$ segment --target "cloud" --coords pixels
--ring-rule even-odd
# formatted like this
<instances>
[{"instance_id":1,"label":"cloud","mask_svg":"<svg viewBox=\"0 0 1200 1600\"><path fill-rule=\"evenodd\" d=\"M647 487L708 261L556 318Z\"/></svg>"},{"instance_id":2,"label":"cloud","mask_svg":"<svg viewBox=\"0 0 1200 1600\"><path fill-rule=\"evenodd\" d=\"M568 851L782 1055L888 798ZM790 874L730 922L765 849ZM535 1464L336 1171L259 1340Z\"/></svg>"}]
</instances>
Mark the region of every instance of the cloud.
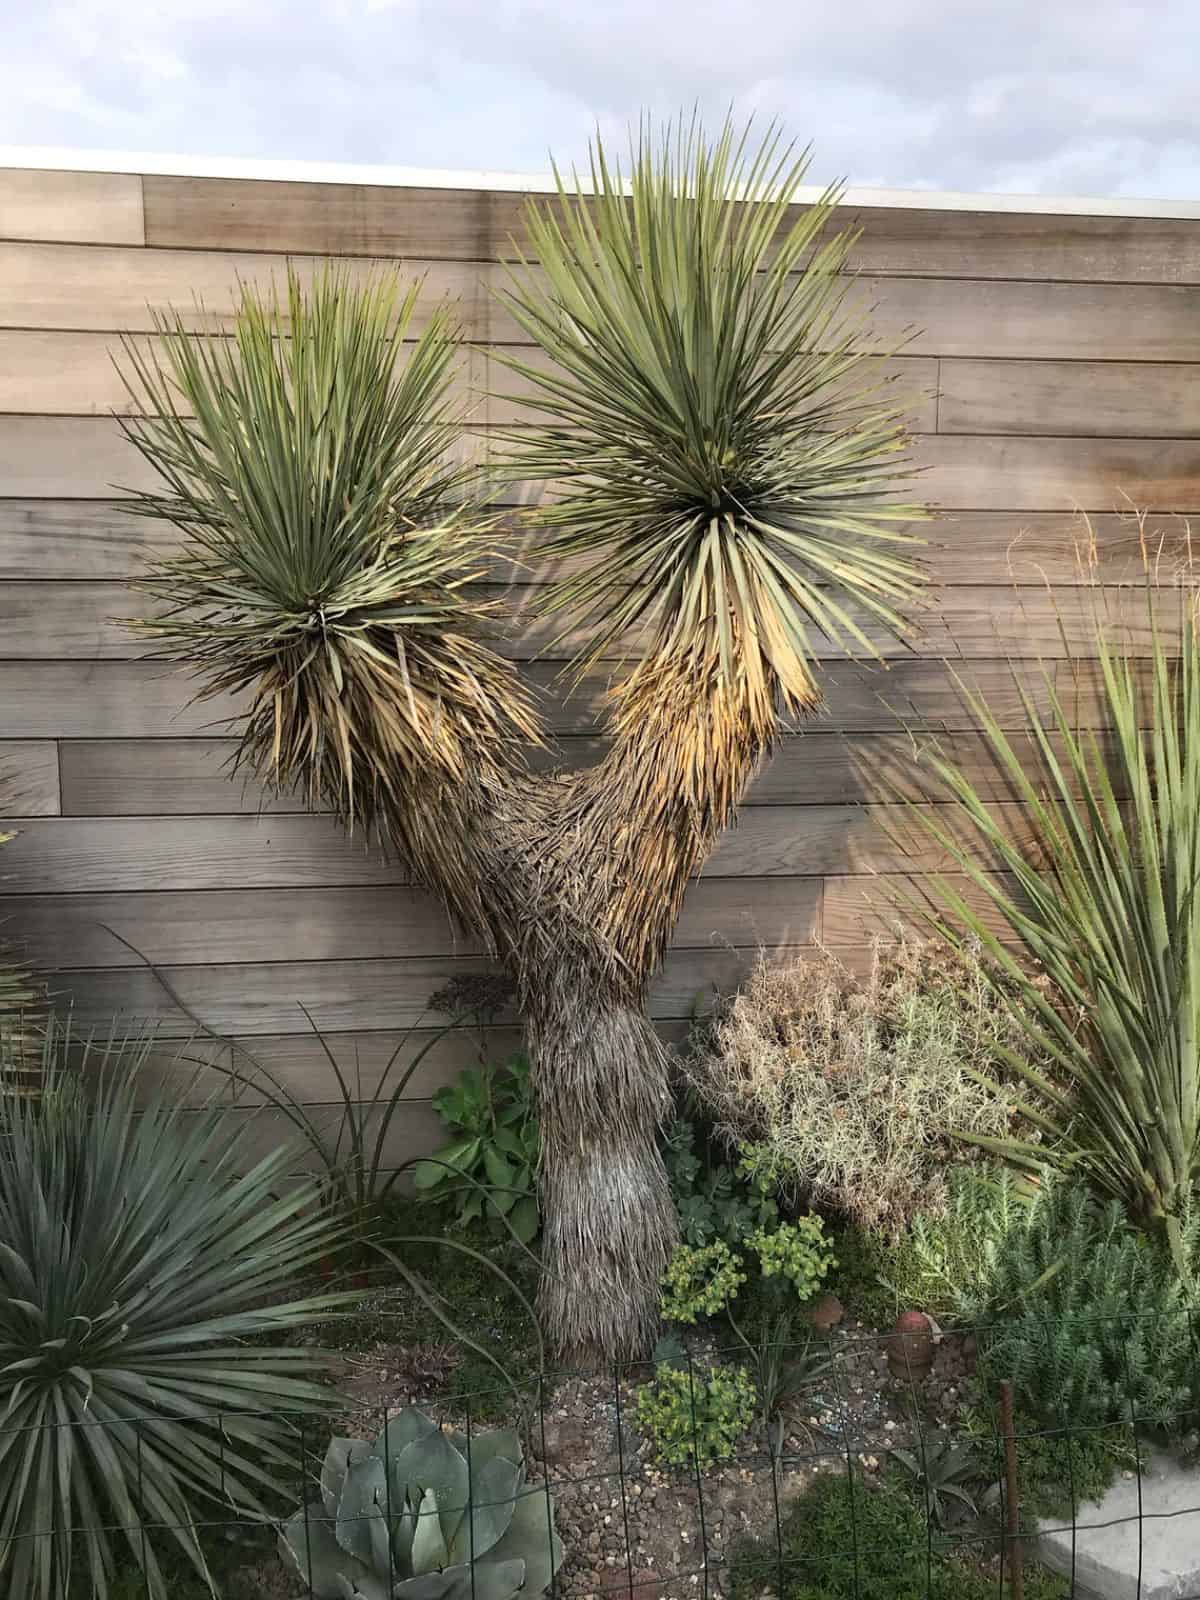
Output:
<instances>
[{"instance_id":1,"label":"cloud","mask_svg":"<svg viewBox=\"0 0 1200 1600\"><path fill-rule=\"evenodd\" d=\"M644 109L663 116L697 104L714 119L729 109L777 117L816 149L815 176L897 187L1194 197L1200 196L1200 131L1195 110L1194 64L1200 51L1200 17L1188 0L1128 4L1110 0L859 0L854 7L799 0L204 0L2 0L5 48L0 65L0 142L542 172L550 150L565 164L582 159L593 127L619 137Z\"/></svg>"}]
</instances>

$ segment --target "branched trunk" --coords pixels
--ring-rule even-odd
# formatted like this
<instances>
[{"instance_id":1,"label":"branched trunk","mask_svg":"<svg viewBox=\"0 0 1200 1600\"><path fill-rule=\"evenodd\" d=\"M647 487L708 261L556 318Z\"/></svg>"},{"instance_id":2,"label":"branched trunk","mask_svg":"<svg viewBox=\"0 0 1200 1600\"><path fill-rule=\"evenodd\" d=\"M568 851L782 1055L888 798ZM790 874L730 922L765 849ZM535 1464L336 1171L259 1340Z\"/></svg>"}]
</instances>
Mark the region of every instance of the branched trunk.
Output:
<instances>
[{"instance_id":1,"label":"branched trunk","mask_svg":"<svg viewBox=\"0 0 1200 1600\"><path fill-rule=\"evenodd\" d=\"M660 1279L679 1232L656 1137L669 1106L669 1057L646 1012L645 996L670 938L689 879L702 865L774 738L773 686L760 683L729 692L712 664L689 657L645 666L614 693L613 748L600 764L579 774L537 776L516 764L425 789L419 806L394 805L391 830L422 879L513 973L529 1044L542 1140L541 1188L545 1270L538 1297L545 1333L561 1359L631 1359L647 1353L657 1324ZM451 875L443 844L455 839Z\"/></svg>"}]
</instances>

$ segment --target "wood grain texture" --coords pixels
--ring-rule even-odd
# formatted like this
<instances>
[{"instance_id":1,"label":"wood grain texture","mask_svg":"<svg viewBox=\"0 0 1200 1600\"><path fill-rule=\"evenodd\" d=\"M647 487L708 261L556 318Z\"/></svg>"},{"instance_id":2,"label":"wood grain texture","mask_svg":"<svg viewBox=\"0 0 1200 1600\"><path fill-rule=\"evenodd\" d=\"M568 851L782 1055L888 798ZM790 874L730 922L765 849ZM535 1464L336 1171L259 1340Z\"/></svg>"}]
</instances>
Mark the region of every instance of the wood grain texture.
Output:
<instances>
[{"instance_id":1,"label":"wood grain texture","mask_svg":"<svg viewBox=\"0 0 1200 1600\"><path fill-rule=\"evenodd\" d=\"M227 734L236 723L238 705L231 698L189 704L194 689L187 678L153 662L0 660L0 727L9 738L116 739L173 739L183 736L212 737ZM802 726L856 734L895 731L898 725L927 722L934 730L968 730L976 724L963 702L959 679L988 698L1003 727L1021 727L1024 715L1017 684L1018 672L1040 707L1047 708L1039 664L980 659L952 665L936 659L900 658L881 665L837 659L821 664L825 703L820 715ZM587 735L599 728L607 688L620 671L600 666L569 693L562 682L562 663L541 662L523 669L532 686L545 694L549 727L562 735ZM1092 692L1079 709L1086 725L1094 725L1098 706Z\"/></svg>"},{"instance_id":2,"label":"wood grain texture","mask_svg":"<svg viewBox=\"0 0 1200 1600\"><path fill-rule=\"evenodd\" d=\"M3 807L13 816L52 816L60 813L60 786L58 748L55 742L47 740L12 740L0 738L0 791ZM0 858L0 886L3 881L2 862Z\"/></svg>"},{"instance_id":3,"label":"wood grain texture","mask_svg":"<svg viewBox=\"0 0 1200 1600\"><path fill-rule=\"evenodd\" d=\"M892 406L902 409L909 428L920 433L937 431L938 362L930 357L873 357L843 385L848 394L858 394L868 387L874 388L870 403L881 406ZM479 373L472 373L472 383L485 394L480 417L489 425L521 426L538 421L541 415L535 403L542 392L535 378L494 358L484 358ZM535 372L552 372L556 365L536 347L517 345L508 347L507 353Z\"/></svg>"},{"instance_id":4,"label":"wood grain texture","mask_svg":"<svg viewBox=\"0 0 1200 1600\"><path fill-rule=\"evenodd\" d=\"M345 184L156 176L144 177L147 245L244 251L260 250L481 261L493 255L493 202L489 191Z\"/></svg>"},{"instance_id":5,"label":"wood grain texture","mask_svg":"<svg viewBox=\"0 0 1200 1600\"><path fill-rule=\"evenodd\" d=\"M89 332L154 333L156 313L178 312L186 328L228 330L245 286L267 295L286 284L288 260L304 283L324 269L322 257L236 254L215 252L0 243L0 326L33 329L69 329ZM415 338L441 303L451 301L466 338L515 337L517 328L506 315L493 313L488 269L469 264L406 261L402 264L347 260L341 267L348 280L363 281L393 268L405 283L420 281L423 287L408 331Z\"/></svg>"},{"instance_id":6,"label":"wood grain texture","mask_svg":"<svg viewBox=\"0 0 1200 1600\"><path fill-rule=\"evenodd\" d=\"M297 1033L304 1027L303 1005L321 1032L400 1030L428 1023L428 998L455 976L491 970L480 959L466 957L386 961L317 962L168 968L163 973L186 1006L206 1027L221 1035L249 1035ZM165 1037L190 1037L195 1027L152 974L140 968L64 974L56 986L63 1005L72 1004L78 1026L108 1025L114 1015L156 1023ZM734 986L758 957L757 948L671 951L651 992L650 1011L655 1020L685 1020Z\"/></svg>"},{"instance_id":7,"label":"wood grain texture","mask_svg":"<svg viewBox=\"0 0 1200 1600\"><path fill-rule=\"evenodd\" d=\"M5 889L12 895L74 894L176 889L219 889L234 883L252 889L403 884L406 874L360 837L349 838L329 816L263 816L120 818L35 817L19 821L19 836L5 848ZM809 876L828 873L944 869L947 857L911 820L905 807L881 805L775 806L748 807L737 826L725 834L704 871L703 880L737 877ZM1014 837L1023 834L1019 816L1010 817Z\"/></svg>"},{"instance_id":8,"label":"wood grain texture","mask_svg":"<svg viewBox=\"0 0 1200 1600\"><path fill-rule=\"evenodd\" d=\"M1200 506L1200 455L1193 440L927 436L914 440L914 458L925 470L919 491L931 506L950 509L1116 513L1134 507L1153 512L1189 512Z\"/></svg>"},{"instance_id":9,"label":"wood grain texture","mask_svg":"<svg viewBox=\"0 0 1200 1600\"><path fill-rule=\"evenodd\" d=\"M139 574L148 556L178 548L179 536L170 526L132 515L117 501L90 499L0 499L0 578L124 579ZM921 553L932 584L1077 584L1093 577L1080 561L1081 541L1090 536L1081 516L1071 512L955 511L929 522L909 524L910 531L927 542ZM1136 517L1126 512L1091 514L1091 533L1095 538L1096 574L1101 581L1120 582L1136 577L1140 559L1140 535ZM489 569L496 582L525 585L558 581L579 565L541 559L536 534L510 523L513 557L494 561ZM1181 539L1183 529L1167 515L1150 519L1151 542Z\"/></svg>"},{"instance_id":10,"label":"wood grain texture","mask_svg":"<svg viewBox=\"0 0 1200 1600\"><path fill-rule=\"evenodd\" d=\"M123 432L118 418L5 415L0 416L0 483L14 500L43 498L52 499L118 500L130 492L161 487L161 479ZM483 460L484 446L468 432L454 443L452 454L459 460Z\"/></svg>"},{"instance_id":11,"label":"wood grain texture","mask_svg":"<svg viewBox=\"0 0 1200 1600\"><path fill-rule=\"evenodd\" d=\"M943 433L1045 435L1059 436L1195 438L1200 432L1200 367L1180 362L1158 363L945 360L939 363L938 429Z\"/></svg>"},{"instance_id":12,"label":"wood grain texture","mask_svg":"<svg viewBox=\"0 0 1200 1600\"><path fill-rule=\"evenodd\" d=\"M226 732L239 707L229 696L201 702L194 701L195 685L181 673L156 662L106 662L79 660L27 662L0 659L0 730L16 738L161 737Z\"/></svg>"},{"instance_id":13,"label":"wood grain texture","mask_svg":"<svg viewBox=\"0 0 1200 1600\"><path fill-rule=\"evenodd\" d=\"M236 884L249 888L403 884L406 875L360 837L349 838L329 816L260 817L249 816L134 819L82 818L32 818L19 823L19 836L5 847L5 891L11 895L212 888Z\"/></svg>"},{"instance_id":14,"label":"wood grain texture","mask_svg":"<svg viewBox=\"0 0 1200 1600\"><path fill-rule=\"evenodd\" d=\"M273 250L480 260L510 254L510 237L528 245L521 218L530 197L513 192L154 176L144 177L147 244L235 250ZM844 207L836 213L835 226L860 226L863 231L852 258L861 271L945 276L1181 283L1200 283L1200 224L1191 220L930 210L904 207Z\"/></svg>"},{"instance_id":15,"label":"wood grain texture","mask_svg":"<svg viewBox=\"0 0 1200 1600\"><path fill-rule=\"evenodd\" d=\"M189 815L215 813L301 812L308 809L301 794L276 796L247 774L230 774L229 767L238 746L232 738L198 737L190 739L131 739L109 738L63 741L60 748L65 815Z\"/></svg>"},{"instance_id":16,"label":"wood grain texture","mask_svg":"<svg viewBox=\"0 0 1200 1600\"><path fill-rule=\"evenodd\" d=\"M44 169L0 168L0 239L80 242L92 244L141 245L145 242L143 211L142 181L139 175L79 172Z\"/></svg>"},{"instance_id":17,"label":"wood grain texture","mask_svg":"<svg viewBox=\"0 0 1200 1600\"><path fill-rule=\"evenodd\" d=\"M478 942L455 933L441 905L428 895L409 887L262 888L55 894L26 897L6 893L11 886L0 873L0 923L11 917L34 964L53 973L72 969L207 964L217 951L226 962L292 962L478 955ZM821 883L813 878L792 880L719 878L692 884L674 940L676 948L704 947L716 943L737 945L809 943L817 936Z\"/></svg>"},{"instance_id":18,"label":"wood grain texture","mask_svg":"<svg viewBox=\"0 0 1200 1600\"><path fill-rule=\"evenodd\" d=\"M0 413L84 416L137 415L148 410L143 386L137 381L122 339L118 334L52 330L0 329ZM448 389L453 403L477 421L487 420L484 390L484 359L475 345L465 345ZM130 341L142 357L167 368L159 341L140 334ZM402 366L412 344L401 345L397 365ZM181 414L192 414L180 398ZM932 379L923 386L932 391Z\"/></svg>"},{"instance_id":19,"label":"wood grain texture","mask_svg":"<svg viewBox=\"0 0 1200 1600\"><path fill-rule=\"evenodd\" d=\"M62 741L60 752L63 815L132 816L300 812L308 809L301 794L273 796L252 779L226 774L237 743L231 739L197 737L193 739L106 739ZM1005 798L1009 789L980 734L960 732L938 736L920 729L889 734L827 732L814 724L786 734L746 795L746 805L855 803L881 794L884 782L915 798L929 795L928 752L934 741L989 796ZM567 735L544 752L534 752L535 766L573 770L595 764L607 747L603 738ZM1034 750L1028 738L1014 732L1011 741L1033 761Z\"/></svg>"},{"instance_id":20,"label":"wood grain texture","mask_svg":"<svg viewBox=\"0 0 1200 1600\"><path fill-rule=\"evenodd\" d=\"M141 572L147 559L178 548L181 537L168 525L129 513L119 501L35 499L0 499L0 579L47 579L128 578Z\"/></svg>"},{"instance_id":21,"label":"wood grain texture","mask_svg":"<svg viewBox=\"0 0 1200 1600\"><path fill-rule=\"evenodd\" d=\"M186 1061L177 1061L171 1075L179 1093L198 1102L213 1094L250 1106L264 1101L260 1086L269 1089L271 1077L280 1081L304 1103L315 1105L336 1103L340 1094L324 1048L331 1050L356 1102L369 1102L378 1091L389 1095L410 1068L414 1069L403 1091L406 1099L426 1099L479 1059L502 1060L522 1047L523 1039L519 1028L459 1026L444 1030L445 1018L430 1012L423 1027L396 1032L329 1033L320 1040L312 1033L254 1036L219 1043L201 1040L188 1044ZM197 1071L195 1059L215 1059L239 1073L235 1082L219 1070Z\"/></svg>"},{"instance_id":22,"label":"wood grain texture","mask_svg":"<svg viewBox=\"0 0 1200 1600\"><path fill-rule=\"evenodd\" d=\"M1090 645L1099 608L1116 622L1137 650L1150 647L1144 597L1134 588L1111 588L1098 593L1077 587L1055 595L1044 588L978 585L944 588L933 596L934 603L920 616L920 632L902 641L864 618L864 631L884 659L917 655L941 657L984 658L1017 652L1054 658ZM156 608L150 599L117 582L84 580L70 582L30 580L9 582L0 587L0 636L8 659L53 659L132 660L146 654L146 644L129 626L129 618L152 616ZM498 653L520 662L536 655L568 661L596 638L594 629L564 627L562 619L543 616L545 588L514 585L504 590L481 585L478 592L503 604L507 612L497 638ZM834 658L837 645L814 631L809 642L817 658ZM627 646L634 655L644 647L641 636L631 636Z\"/></svg>"},{"instance_id":23,"label":"wood grain texture","mask_svg":"<svg viewBox=\"0 0 1200 1600\"><path fill-rule=\"evenodd\" d=\"M845 300L848 315L869 314L872 333L885 351L903 344L905 356L1023 357L1042 360L1200 361L1200 328L1191 287L1181 285L1042 283L862 275ZM153 313L175 308L190 326L227 328L243 282L265 289L281 282L285 261L280 256L194 251L0 243L0 327L153 333ZM413 334L441 301L450 299L467 339L523 344L521 329L488 290L503 279L501 269L475 263L406 261L400 271L424 282ZM321 265L321 257L291 257L301 277L310 277ZM363 278L379 268L357 258L346 263L347 274Z\"/></svg>"},{"instance_id":24,"label":"wood grain texture","mask_svg":"<svg viewBox=\"0 0 1200 1600\"><path fill-rule=\"evenodd\" d=\"M932 879L902 874L871 877L826 877L822 911L823 942L827 947L858 946L877 938L893 941L902 931L922 937L934 937L928 917L944 915L945 908ZM1005 943L1013 942L1013 932L988 895L971 880L959 874L948 874L943 881L980 917L985 927ZM1016 883L1005 874L996 874L993 880L1012 893Z\"/></svg>"}]
</instances>

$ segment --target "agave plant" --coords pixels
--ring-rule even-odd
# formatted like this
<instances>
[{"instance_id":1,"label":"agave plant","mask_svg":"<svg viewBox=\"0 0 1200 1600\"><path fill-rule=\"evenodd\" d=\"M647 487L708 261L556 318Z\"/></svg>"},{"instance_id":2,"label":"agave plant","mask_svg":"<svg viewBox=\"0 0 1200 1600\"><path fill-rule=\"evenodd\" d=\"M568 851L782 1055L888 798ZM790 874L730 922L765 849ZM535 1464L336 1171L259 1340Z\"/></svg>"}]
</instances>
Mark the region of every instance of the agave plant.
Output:
<instances>
[{"instance_id":1,"label":"agave plant","mask_svg":"<svg viewBox=\"0 0 1200 1600\"><path fill-rule=\"evenodd\" d=\"M932 1524L942 1531L964 1516L977 1517L980 1509L969 1486L982 1484L986 1472L970 1441L957 1443L947 1436L935 1435L930 1438L921 1437L915 1449L893 1448L889 1453L911 1480L914 1488L925 1500L927 1513Z\"/></svg>"},{"instance_id":2,"label":"agave plant","mask_svg":"<svg viewBox=\"0 0 1200 1600\"><path fill-rule=\"evenodd\" d=\"M331 1441L320 1473L320 1499L302 1506L280 1530L280 1555L318 1600L511 1600L519 1590L533 1599L548 1587L564 1556L554 1527L553 1504L546 1490L525 1482L521 1446L516 1430L502 1429L460 1435L444 1431L413 1407L392 1416L374 1443L338 1437Z\"/></svg>"},{"instance_id":3,"label":"agave plant","mask_svg":"<svg viewBox=\"0 0 1200 1600\"><path fill-rule=\"evenodd\" d=\"M53 1023L46 1032L41 1095L0 1099L0 1588L31 1600L62 1600L82 1566L93 1594L103 1600L119 1567L137 1566L151 1600L164 1600L168 1590L158 1552L172 1545L211 1586L198 1524L269 1519L281 1493L278 1480L299 1458L297 1413L327 1414L331 1391L319 1383L320 1355L278 1341L328 1314L340 1296L295 1297L295 1284L334 1243L335 1231L314 1209L311 1189L284 1181L292 1154L283 1148L256 1162L221 1112L184 1109L147 1083L150 1036L81 1041Z\"/></svg>"},{"instance_id":4,"label":"agave plant","mask_svg":"<svg viewBox=\"0 0 1200 1600\"><path fill-rule=\"evenodd\" d=\"M1065 688L1049 669L1038 686L1047 710L1022 688L1036 761L1018 752L984 699L963 686L995 761L1023 815L1023 843L956 762L933 748L928 765L953 799L960 827L947 826L927 810L919 819L1007 926L1008 938L947 879L936 880L935 927L952 942L962 943L964 929L982 944L1033 1042L1028 1057L1002 1048L1005 1064L1034 1091L1019 1107L1038 1138L976 1138L1009 1161L1036 1169L1049 1163L1086 1177L1099 1191L1118 1199L1144 1224L1165 1234L1184 1279L1192 1275L1181 1228L1200 1169L1200 655L1194 587L1147 575L1143 643L1131 638L1129 604L1117 615L1096 601L1094 661L1072 660ZM1103 733L1079 724L1072 690L1095 678Z\"/></svg>"}]
</instances>

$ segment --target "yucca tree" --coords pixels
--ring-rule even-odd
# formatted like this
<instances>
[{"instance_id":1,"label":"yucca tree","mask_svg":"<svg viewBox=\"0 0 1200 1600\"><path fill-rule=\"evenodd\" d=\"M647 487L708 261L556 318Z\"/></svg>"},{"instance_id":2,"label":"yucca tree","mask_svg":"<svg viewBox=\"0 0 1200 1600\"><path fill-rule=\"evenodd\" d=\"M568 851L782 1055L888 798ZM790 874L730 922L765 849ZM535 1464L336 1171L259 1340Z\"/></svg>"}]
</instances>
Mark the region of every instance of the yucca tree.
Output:
<instances>
[{"instance_id":1,"label":"yucca tree","mask_svg":"<svg viewBox=\"0 0 1200 1600\"><path fill-rule=\"evenodd\" d=\"M588 773L533 774L524 751L542 729L517 676L486 641L487 616L468 584L498 547L497 523L474 510L463 474L445 463L457 429L447 398L455 337L440 315L396 362L415 302L384 280L364 290L330 276L306 292L293 277L285 305L246 296L232 342L196 340L177 323L164 325L161 362L135 359L134 383L152 404L129 432L170 486L137 507L183 528L188 543L146 580L162 606L150 629L163 651L196 667L206 689L251 692L242 756L274 783L303 782L348 820L370 823L513 973L531 1048L543 1138L544 1321L559 1350L640 1353L655 1321L659 1276L675 1239L675 1219L654 1136L667 1102L667 1056L644 1005L686 889L775 739L780 714L818 708L817 658L830 643L867 648L902 628L922 583L907 525L918 513L892 497L906 469L902 419L844 302L851 233L823 241L837 194L795 206L808 162L772 130L758 147L728 128L714 141L686 125L636 140L627 177L595 146L589 198L567 190L530 208L526 226L537 266L517 265L504 301L550 364L520 367L531 421L502 440L506 477L557 483L556 503L526 513L524 558L568 558L568 577L544 591L547 610L592 632L581 662L623 654L628 669L608 704L609 755Z\"/></svg>"}]
</instances>

